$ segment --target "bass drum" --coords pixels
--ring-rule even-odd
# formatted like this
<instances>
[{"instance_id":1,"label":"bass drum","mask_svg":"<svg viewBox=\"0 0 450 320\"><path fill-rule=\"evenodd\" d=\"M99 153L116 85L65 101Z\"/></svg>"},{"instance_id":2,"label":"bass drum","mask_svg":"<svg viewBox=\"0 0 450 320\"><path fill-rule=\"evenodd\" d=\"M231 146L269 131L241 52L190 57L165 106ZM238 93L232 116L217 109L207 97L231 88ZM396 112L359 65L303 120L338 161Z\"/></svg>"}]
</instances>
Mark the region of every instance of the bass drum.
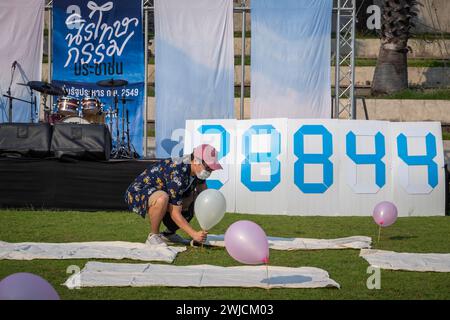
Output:
<instances>
[{"instance_id":1,"label":"bass drum","mask_svg":"<svg viewBox=\"0 0 450 320\"><path fill-rule=\"evenodd\" d=\"M91 123L87 120L80 117L70 116L72 117L67 117L61 120L63 121L60 122L65 123L84 124L89 124Z\"/></svg>"},{"instance_id":2,"label":"bass drum","mask_svg":"<svg viewBox=\"0 0 450 320\"><path fill-rule=\"evenodd\" d=\"M94 124L104 124L105 122L105 114L101 113L102 114L90 115L83 115L83 118L89 122L89 123Z\"/></svg>"}]
</instances>

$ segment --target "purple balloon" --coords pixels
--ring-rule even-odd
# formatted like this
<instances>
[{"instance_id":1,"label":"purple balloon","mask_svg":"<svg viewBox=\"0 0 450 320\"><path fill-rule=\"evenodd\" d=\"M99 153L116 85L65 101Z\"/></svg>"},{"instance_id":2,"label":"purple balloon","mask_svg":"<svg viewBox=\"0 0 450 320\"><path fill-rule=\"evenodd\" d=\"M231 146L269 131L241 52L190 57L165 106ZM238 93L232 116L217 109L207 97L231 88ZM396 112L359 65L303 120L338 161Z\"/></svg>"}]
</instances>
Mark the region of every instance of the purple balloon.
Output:
<instances>
[{"instance_id":1,"label":"purple balloon","mask_svg":"<svg viewBox=\"0 0 450 320\"><path fill-rule=\"evenodd\" d=\"M373 218L375 222L376 223L380 226L382 227L386 227L391 225L396 221L398 213L397 210L396 206L392 203L387 201L385 201L378 203L375 207L373 213Z\"/></svg>"},{"instance_id":2,"label":"purple balloon","mask_svg":"<svg viewBox=\"0 0 450 320\"><path fill-rule=\"evenodd\" d=\"M267 264L269 260L269 247L266 234L260 226L253 222L245 220L241 220L232 224L227 230L225 234L225 247L230 256L239 262L246 264Z\"/></svg>"},{"instance_id":3,"label":"purple balloon","mask_svg":"<svg viewBox=\"0 0 450 320\"><path fill-rule=\"evenodd\" d=\"M0 283L0 300L60 300L60 297L53 287L44 279L36 275L29 273L15 273L4 278Z\"/></svg>"}]
</instances>

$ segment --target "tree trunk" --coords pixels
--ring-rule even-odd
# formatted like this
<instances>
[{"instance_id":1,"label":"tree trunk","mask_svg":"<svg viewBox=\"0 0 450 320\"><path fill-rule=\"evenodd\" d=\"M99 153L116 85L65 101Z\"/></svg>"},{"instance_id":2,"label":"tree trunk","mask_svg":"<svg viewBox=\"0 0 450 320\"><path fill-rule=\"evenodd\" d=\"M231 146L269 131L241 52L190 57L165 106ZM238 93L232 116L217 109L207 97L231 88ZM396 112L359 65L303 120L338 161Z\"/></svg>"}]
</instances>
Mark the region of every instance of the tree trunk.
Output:
<instances>
[{"instance_id":1,"label":"tree trunk","mask_svg":"<svg viewBox=\"0 0 450 320\"><path fill-rule=\"evenodd\" d=\"M372 95L388 94L408 88L408 77L407 58L408 48L407 44L408 40L411 35L410 31L414 24L412 20L417 14L417 0L383 0L383 6L381 24L381 45L373 80L372 85Z\"/></svg>"},{"instance_id":2,"label":"tree trunk","mask_svg":"<svg viewBox=\"0 0 450 320\"><path fill-rule=\"evenodd\" d=\"M373 79L372 88L372 95L388 94L406 89L408 88L407 56L406 50L394 50L386 48L384 45L381 45Z\"/></svg>"}]
</instances>

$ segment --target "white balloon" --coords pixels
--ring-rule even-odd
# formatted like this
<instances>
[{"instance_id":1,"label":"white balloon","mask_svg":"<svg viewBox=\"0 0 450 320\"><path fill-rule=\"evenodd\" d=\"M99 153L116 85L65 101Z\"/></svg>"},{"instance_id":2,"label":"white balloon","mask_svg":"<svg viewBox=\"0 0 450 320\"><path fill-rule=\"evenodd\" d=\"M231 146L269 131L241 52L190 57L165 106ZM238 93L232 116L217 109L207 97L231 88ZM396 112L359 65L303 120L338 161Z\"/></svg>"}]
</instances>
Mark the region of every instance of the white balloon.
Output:
<instances>
[{"instance_id":1,"label":"white balloon","mask_svg":"<svg viewBox=\"0 0 450 320\"><path fill-rule=\"evenodd\" d=\"M203 230L209 230L222 220L226 210L226 202L225 198L221 192L217 190L213 189L206 189L200 193L195 202L194 207L195 214L200 225Z\"/></svg>"}]
</instances>

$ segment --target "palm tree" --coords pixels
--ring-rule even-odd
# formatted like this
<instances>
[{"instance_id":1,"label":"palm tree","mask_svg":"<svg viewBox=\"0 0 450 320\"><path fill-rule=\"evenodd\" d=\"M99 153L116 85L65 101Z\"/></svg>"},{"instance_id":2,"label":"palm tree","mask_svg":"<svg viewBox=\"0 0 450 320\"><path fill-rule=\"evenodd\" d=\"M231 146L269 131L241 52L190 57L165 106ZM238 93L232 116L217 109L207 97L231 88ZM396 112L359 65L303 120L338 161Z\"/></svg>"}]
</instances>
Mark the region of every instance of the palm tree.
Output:
<instances>
[{"instance_id":1,"label":"palm tree","mask_svg":"<svg viewBox=\"0 0 450 320\"><path fill-rule=\"evenodd\" d=\"M372 94L376 95L390 93L402 90L408 88L407 53L409 51L407 43L411 35L411 30L414 26L413 20L417 15L417 10L418 0L383 0L383 4L381 22L381 44L379 54L372 84Z\"/></svg>"}]
</instances>

